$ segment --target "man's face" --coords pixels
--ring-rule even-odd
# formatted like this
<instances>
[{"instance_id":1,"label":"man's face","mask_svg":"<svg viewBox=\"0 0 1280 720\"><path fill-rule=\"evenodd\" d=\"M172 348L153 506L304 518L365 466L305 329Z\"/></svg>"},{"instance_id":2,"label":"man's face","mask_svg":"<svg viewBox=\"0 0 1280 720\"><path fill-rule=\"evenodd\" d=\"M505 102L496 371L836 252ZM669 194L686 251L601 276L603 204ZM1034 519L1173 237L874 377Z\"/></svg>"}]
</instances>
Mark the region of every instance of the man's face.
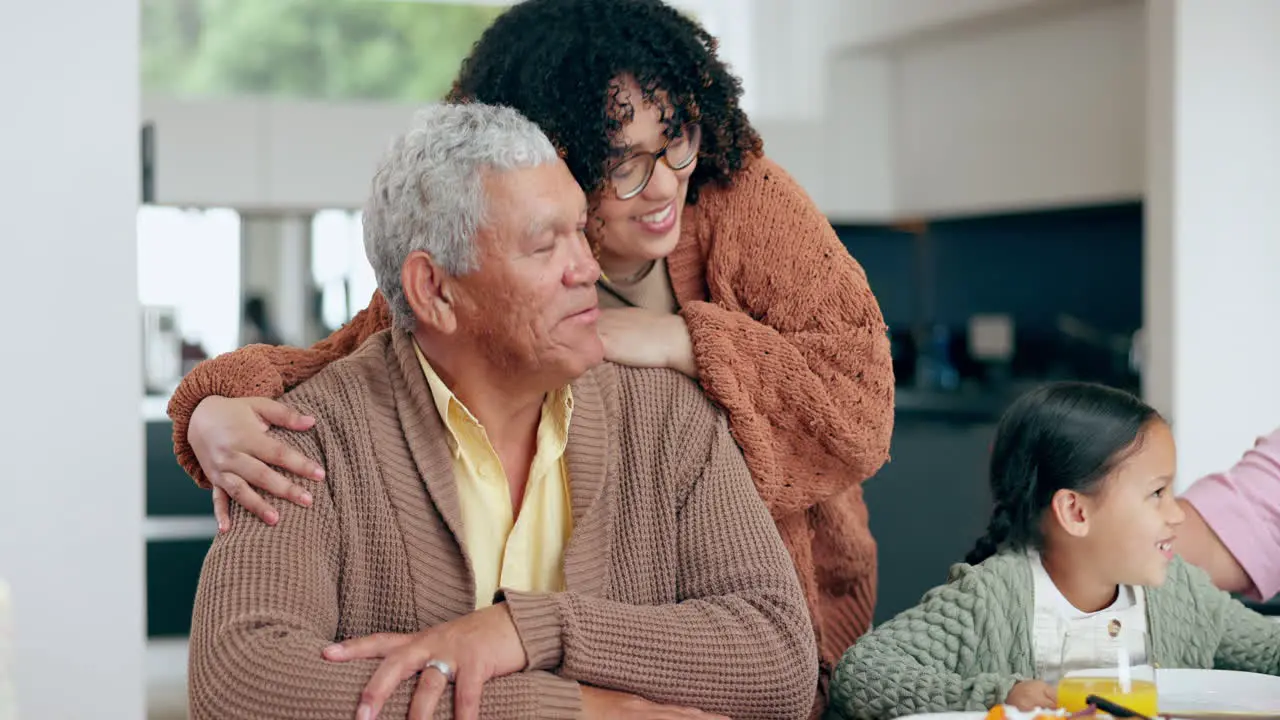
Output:
<instances>
[{"instance_id":1,"label":"man's face","mask_svg":"<svg viewBox=\"0 0 1280 720\"><path fill-rule=\"evenodd\" d=\"M601 272L585 240L586 198L563 161L529 168L489 173L484 179L488 208L486 223L477 236L478 270L455 279L458 332L472 341L490 363L519 377L559 385L572 381L603 360L603 347L597 332L598 310L595 283Z\"/></svg>"}]
</instances>

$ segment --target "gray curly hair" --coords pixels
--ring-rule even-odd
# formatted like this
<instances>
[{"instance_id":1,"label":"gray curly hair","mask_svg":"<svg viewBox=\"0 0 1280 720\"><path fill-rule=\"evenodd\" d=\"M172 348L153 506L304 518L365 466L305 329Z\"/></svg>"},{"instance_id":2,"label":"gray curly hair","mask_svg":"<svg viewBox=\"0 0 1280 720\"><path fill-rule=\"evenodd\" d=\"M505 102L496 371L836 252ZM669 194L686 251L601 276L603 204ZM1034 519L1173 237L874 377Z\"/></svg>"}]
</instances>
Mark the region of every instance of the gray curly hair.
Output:
<instances>
[{"instance_id":1,"label":"gray curly hair","mask_svg":"<svg viewBox=\"0 0 1280 720\"><path fill-rule=\"evenodd\" d=\"M531 167L557 161L559 156L547 137L534 123L512 108L476 103L455 104L439 103L417 113L408 131L394 141L379 165L363 215L363 232L365 251L397 327L412 331L415 321L401 282L401 269L409 254L415 251L425 251L446 272L456 277L478 269L476 235L487 220L487 205L483 181L484 172Z\"/></svg>"}]
</instances>

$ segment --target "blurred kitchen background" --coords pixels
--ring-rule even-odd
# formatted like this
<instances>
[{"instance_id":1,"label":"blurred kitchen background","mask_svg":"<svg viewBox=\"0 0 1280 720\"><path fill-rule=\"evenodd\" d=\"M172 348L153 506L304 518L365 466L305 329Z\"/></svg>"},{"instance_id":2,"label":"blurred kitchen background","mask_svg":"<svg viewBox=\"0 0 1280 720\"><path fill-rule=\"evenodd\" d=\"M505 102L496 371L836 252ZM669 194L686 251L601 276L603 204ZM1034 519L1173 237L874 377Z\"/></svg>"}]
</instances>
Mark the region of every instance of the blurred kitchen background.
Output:
<instances>
[{"instance_id":1,"label":"blurred kitchen background","mask_svg":"<svg viewBox=\"0 0 1280 720\"><path fill-rule=\"evenodd\" d=\"M866 486L875 533L881 542L880 620L915 602L979 534L987 505L983 465L993 421L1012 394L1044 379L1085 378L1139 391L1137 333L1142 324L1143 255L1141 46L1143 3L987 3L987 16L958 14L950 2L915 3L932 11L908 27L874 26L856 16L824 28L834 4L689 3L689 10L714 31L746 84L748 111L762 131L768 152L805 185L868 274L892 333L899 408L892 464ZM405 124L414 102L442 96L467 48L502 6L447 3L147 0L142 6L144 180L153 196L139 213L139 298L164 321L149 323L147 428L148 628L153 637L181 636L188 630L191 596L212 528L208 494L193 487L172 459L166 395L193 362L259 339L305 345L324 337L366 305L376 285L363 253L359 212L379 149ZM893 2L863 3L883 14ZM825 50L810 40L832 35Z\"/></svg>"},{"instance_id":2,"label":"blurred kitchen background","mask_svg":"<svg viewBox=\"0 0 1280 720\"><path fill-rule=\"evenodd\" d=\"M915 602L979 536L989 507L984 468L996 418L1014 395L1046 379L1085 378L1140 392L1174 421L1182 459L1181 488L1202 473L1225 467L1280 418L1279 332L1280 278L1280 2L1252 0L676 0L721 39L721 53L744 81L746 109L766 140L766 151L804 185L868 275L891 331L898 395L893 460L864 487L880 552L878 623ZM124 517L103 533L120 548L141 535L146 559L114 576L140 579L113 607L145 602L145 703L152 719L184 717L185 642L200 565L215 529L208 493L195 488L175 462L165 404L182 375L201 360L255 341L309 345L340 326L366 305L376 285L363 253L359 213L377 157L419 104L443 96L472 41L507 3L344 0L75 0L84 27L57 42L89 52L97 71L55 81L83 92L137 74L116 105L85 107L136 125L136 144L97 150L131 166L105 178L138 186L135 245L115 272L136 271L136 305L123 281L87 274L76 282L101 283L113 293L112 318L141 316L141 342L113 366L138 369L142 436L124 426L98 440L104 449L141 442L145 460L119 459L108 481L123 489L80 500L85 517ZM34 521L0 536L0 576L9 573L16 607L34 617L21 580L42 576L33 559L6 554L40 527ZM15 674L31 717L68 717L69 700L22 688L24 678L40 688L52 663ZM122 661L110 689L126 708L138 666ZM53 56L32 34L0 31L0 46L18 44L46 60ZM135 517L124 487L141 481L146 511ZM42 9L30 27L63 31L57 15ZM0 26L21 27L26 10L4 8ZM36 104L56 105L59 94L31 91ZM44 641L17 635L18 656ZM39 593L75 588L74 582L49 581ZM15 293L45 290L17 277ZM45 492L5 485L5 494Z\"/></svg>"}]
</instances>

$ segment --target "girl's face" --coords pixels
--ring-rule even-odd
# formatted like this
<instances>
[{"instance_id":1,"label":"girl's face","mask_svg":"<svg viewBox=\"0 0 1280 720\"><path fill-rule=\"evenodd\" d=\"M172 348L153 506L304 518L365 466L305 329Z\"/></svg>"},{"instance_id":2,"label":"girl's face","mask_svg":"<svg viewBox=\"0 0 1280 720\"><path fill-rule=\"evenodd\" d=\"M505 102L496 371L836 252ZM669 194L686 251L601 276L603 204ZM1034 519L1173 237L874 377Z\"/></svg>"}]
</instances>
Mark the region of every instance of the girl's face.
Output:
<instances>
[{"instance_id":1,"label":"girl's face","mask_svg":"<svg viewBox=\"0 0 1280 720\"><path fill-rule=\"evenodd\" d=\"M652 102L647 102L634 78L623 77L618 80L618 102L634 109L634 116L622 129L617 140L620 149L625 148L625 154L611 162L606 174L606 185L598 198L593 221L587 225L591 240L599 250L600 262L607 275L612 267L629 271L650 261L665 257L673 251L679 239L689 180L696 167L699 134L696 126L689 126L668 141L664 116L669 114L665 95L659 91ZM663 151L663 157L654 162L652 172L644 184L646 157Z\"/></svg>"},{"instance_id":2,"label":"girl's face","mask_svg":"<svg viewBox=\"0 0 1280 720\"><path fill-rule=\"evenodd\" d=\"M1186 517L1174 498L1172 485L1176 470L1176 452L1171 430L1162 420L1149 423L1139 436L1136 449L1100 483L1100 490L1090 495L1064 490L1054 496L1051 516L1073 540L1073 552L1085 553L1087 562L1097 569L1099 579L1106 583L1157 586L1164 582L1168 566L1174 555L1172 547L1177 527Z\"/></svg>"}]
</instances>

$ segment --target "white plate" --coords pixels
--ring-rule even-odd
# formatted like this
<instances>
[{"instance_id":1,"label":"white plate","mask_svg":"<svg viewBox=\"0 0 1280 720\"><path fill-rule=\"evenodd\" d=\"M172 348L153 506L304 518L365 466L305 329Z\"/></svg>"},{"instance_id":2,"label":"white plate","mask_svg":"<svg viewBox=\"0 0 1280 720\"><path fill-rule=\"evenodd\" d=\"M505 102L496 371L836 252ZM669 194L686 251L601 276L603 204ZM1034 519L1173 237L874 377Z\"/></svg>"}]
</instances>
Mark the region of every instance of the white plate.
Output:
<instances>
[{"instance_id":1,"label":"white plate","mask_svg":"<svg viewBox=\"0 0 1280 720\"><path fill-rule=\"evenodd\" d=\"M956 711L951 712L927 712L921 715L898 715L895 720L985 720L988 712ZM1039 710L1035 712L1022 712L1006 706L1005 711L1011 717L1017 717L1021 716L1030 717L1034 715L1053 715L1058 710Z\"/></svg>"},{"instance_id":2,"label":"white plate","mask_svg":"<svg viewBox=\"0 0 1280 720\"><path fill-rule=\"evenodd\" d=\"M1202 718L1216 717L1229 718L1233 715L1280 717L1280 677L1245 672L1193 669L1162 669L1156 671L1159 710L1161 714ZM947 712L902 716L897 720L984 720L986 712Z\"/></svg>"},{"instance_id":3,"label":"white plate","mask_svg":"<svg viewBox=\"0 0 1280 720\"><path fill-rule=\"evenodd\" d=\"M1280 716L1280 677L1244 672L1191 669L1157 669L1158 704L1161 714L1206 716L1217 715L1228 717L1231 713Z\"/></svg>"}]
</instances>

